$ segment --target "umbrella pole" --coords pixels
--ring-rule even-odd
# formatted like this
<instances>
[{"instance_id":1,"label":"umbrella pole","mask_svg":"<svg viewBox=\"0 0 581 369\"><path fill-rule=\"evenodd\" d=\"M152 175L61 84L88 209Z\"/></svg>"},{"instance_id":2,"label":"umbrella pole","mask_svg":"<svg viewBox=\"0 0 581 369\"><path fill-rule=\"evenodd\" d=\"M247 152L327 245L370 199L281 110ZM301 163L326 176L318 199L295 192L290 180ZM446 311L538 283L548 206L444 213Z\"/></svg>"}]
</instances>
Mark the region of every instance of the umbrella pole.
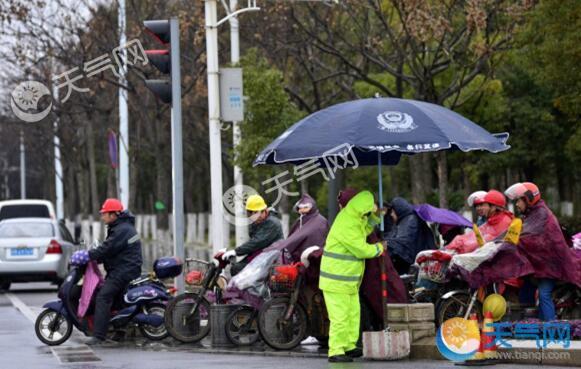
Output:
<instances>
[{"instance_id":1,"label":"umbrella pole","mask_svg":"<svg viewBox=\"0 0 581 369\"><path fill-rule=\"evenodd\" d=\"M386 253L384 252L380 257L378 261L380 266L380 271L381 287L382 291L381 298L383 314L383 328L388 330L387 315L387 276L385 264ZM379 206L377 206L381 209L383 206L383 193L382 170L382 159L381 154L382 153L378 152L378 169L379 191ZM381 224L380 222L381 239L383 239L384 225L384 218L380 210L380 212Z\"/></svg>"},{"instance_id":2,"label":"umbrella pole","mask_svg":"<svg viewBox=\"0 0 581 369\"><path fill-rule=\"evenodd\" d=\"M379 192L378 196L379 198L379 202L378 206L380 210L383 206L383 197L382 190L383 192L382 173L382 161L381 152L378 152L378 172L379 188ZM380 230L382 234L382 238L383 237L384 227L384 217L382 216L380 211L381 224L380 222Z\"/></svg>"}]
</instances>

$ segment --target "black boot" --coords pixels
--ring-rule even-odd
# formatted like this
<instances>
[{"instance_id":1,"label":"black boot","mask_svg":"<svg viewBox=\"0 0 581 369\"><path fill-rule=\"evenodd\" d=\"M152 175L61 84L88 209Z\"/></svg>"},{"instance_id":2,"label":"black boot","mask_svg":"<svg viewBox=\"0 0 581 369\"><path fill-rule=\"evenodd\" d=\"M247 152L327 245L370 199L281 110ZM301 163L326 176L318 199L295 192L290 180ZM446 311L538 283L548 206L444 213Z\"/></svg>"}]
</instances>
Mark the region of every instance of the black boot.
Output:
<instances>
[{"instance_id":1,"label":"black boot","mask_svg":"<svg viewBox=\"0 0 581 369\"><path fill-rule=\"evenodd\" d=\"M353 362L353 360L351 357L344 355L337 355L333 356L328 357L328 361L334 363L349 362Z\"/></svg>"},{"instance_id":2,"label":"black boot","mask_svg":"<svg viewBox=\"0 0 581 369\"><path fill-rule=\"evenodd\" d=\"M347 356L353 358L358 358L363 356L363 353L361 348L356 348L345 352L346 357Z\"/></svg>"}]
</instances>

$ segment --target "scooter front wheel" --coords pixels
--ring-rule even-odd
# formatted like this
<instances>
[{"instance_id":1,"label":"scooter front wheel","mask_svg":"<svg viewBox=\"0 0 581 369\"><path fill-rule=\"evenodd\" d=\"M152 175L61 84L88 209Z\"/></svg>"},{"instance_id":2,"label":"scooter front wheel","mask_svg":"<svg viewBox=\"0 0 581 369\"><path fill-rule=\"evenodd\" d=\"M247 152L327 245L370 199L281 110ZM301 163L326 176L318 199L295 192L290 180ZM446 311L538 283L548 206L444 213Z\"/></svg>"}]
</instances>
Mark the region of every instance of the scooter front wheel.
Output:
<instances>
[{"instance_id":1,"label":"scooter front wheel","mask_svg":"<svg viewBox=\"0 0 581 369\"><path fill-rule=\"evenodd\" d=\"M50 346L55 346L66 342L72 333L73 326L71 321L64 315L52 309L46 309L40 313L35 322L35 332L40 341Z\"/></svg>"},{"instance_id":2,"label":"scooter front wheel","mask_svg":"<svg viewBox=\"0 0 581 369\"><path fill-rule=\"evenodd\" d=\"M252 345L258 341L260 337L257 321L258 312L253 307L247 306L242 306L228 315L225 327L226 331L226 335L233 344L240 346L248 346Z\"/></svg>"},{"instance_id":3,"label":"scooter front wheel","mask_svg":"<svg viewBox=\"0 0 581 369\"><path fill-rule=\"evenodd\" d=\"M288 318L285 316L290 306L290 299L285 297L279 297L268 301L263 305L259 312L258 319L258 327L261 336L266 343L273 348L280 350L290 350L299 345L306 335L308 326L306 313L300 304L295 304L292 312Z\"/></svg>"},{"instance_id":4,"label":"scooter front wheel","mask_svg":"<svg viewBox=\"0 0 581 369\"><path fill-rule=\"evenodd\" d=\"M441 300L437 306L436 313L436 322L437 326L441 326L446 320L458 317L463 318L470 304L471 299L471 295L467 293L461 293L442 300ZM478 300L473 305L470 313L476 313L480 322L482 319L482 305Z\"/></svg>"},{"instance_id":5,"label":"scooter front wheel","mask_svg":"<svg viewBox=\"0 0 581 369\"><path fill-rule=\"evenodd\" d=\"M207 336L210 330L210 308L209 304L205 298L196 293L186 293L176 297L169 302L165 311L165 326L169 334L177 340L186 343L195 343Z\"/></svg>"}]
</instances>

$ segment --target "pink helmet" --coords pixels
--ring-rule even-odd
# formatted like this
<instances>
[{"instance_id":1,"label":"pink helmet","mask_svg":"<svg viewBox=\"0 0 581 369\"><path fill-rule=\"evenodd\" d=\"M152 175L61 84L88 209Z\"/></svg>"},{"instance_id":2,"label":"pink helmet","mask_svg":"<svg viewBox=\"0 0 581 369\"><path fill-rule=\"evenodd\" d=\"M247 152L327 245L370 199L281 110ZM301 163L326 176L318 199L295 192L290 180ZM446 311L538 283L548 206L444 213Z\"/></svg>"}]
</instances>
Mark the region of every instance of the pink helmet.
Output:
<instances>
[{"instance_id":1,"label":"pink helmet","mask_svg":"<svg viewBox=\"0 0 581 369\"><path fill-rule=\"evenodd\" d=\"M467 199L467 203L469 207L473 207L479 204L483 203L483 199L487 192L485 191L480 190L480 191L473 192Z\"/></svg>"}]
</instances>

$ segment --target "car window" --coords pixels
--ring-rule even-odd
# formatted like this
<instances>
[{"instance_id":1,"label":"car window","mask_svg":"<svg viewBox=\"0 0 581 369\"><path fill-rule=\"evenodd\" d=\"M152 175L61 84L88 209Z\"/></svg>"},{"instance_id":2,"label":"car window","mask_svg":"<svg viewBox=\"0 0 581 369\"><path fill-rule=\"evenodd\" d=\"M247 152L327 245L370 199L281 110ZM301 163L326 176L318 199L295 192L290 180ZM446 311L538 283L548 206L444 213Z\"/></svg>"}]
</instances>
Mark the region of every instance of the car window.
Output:
<instances>
[{"instance_id":1,"label":"car window","mask_svg":"<svg viewBox=\"0 0 581 369\"><path fill-rule=\"evenodd\" d=\"M53 225L49 223L28 222L24 223L8 223L0 224L0 238L10 238L43 237L54 237L55 233Z\"/></svg>"},{"instance_id":2,"label":"car window","mask_svg":"<svg viewBox=\"0 0 581 369\"><path fill-rule=\"evenodd\" d=\"M50 218L49 208L45 205L27 204L19 204L17 205L5 205L0 208L0 220L8 219L13 218L34 217L41 218Z\"/></svg>"},{"instance_id":3,"label":"car window","mask_svg":"<svg viewBox=\"0 0 581 369\"><path fill-rule=\"evenodd\" d=\"M74 242L73 238L68 230L65 225L59 223L59 228L61 236L62 237L64 241L74 244Z\"/></svg>"}]
</instances>

